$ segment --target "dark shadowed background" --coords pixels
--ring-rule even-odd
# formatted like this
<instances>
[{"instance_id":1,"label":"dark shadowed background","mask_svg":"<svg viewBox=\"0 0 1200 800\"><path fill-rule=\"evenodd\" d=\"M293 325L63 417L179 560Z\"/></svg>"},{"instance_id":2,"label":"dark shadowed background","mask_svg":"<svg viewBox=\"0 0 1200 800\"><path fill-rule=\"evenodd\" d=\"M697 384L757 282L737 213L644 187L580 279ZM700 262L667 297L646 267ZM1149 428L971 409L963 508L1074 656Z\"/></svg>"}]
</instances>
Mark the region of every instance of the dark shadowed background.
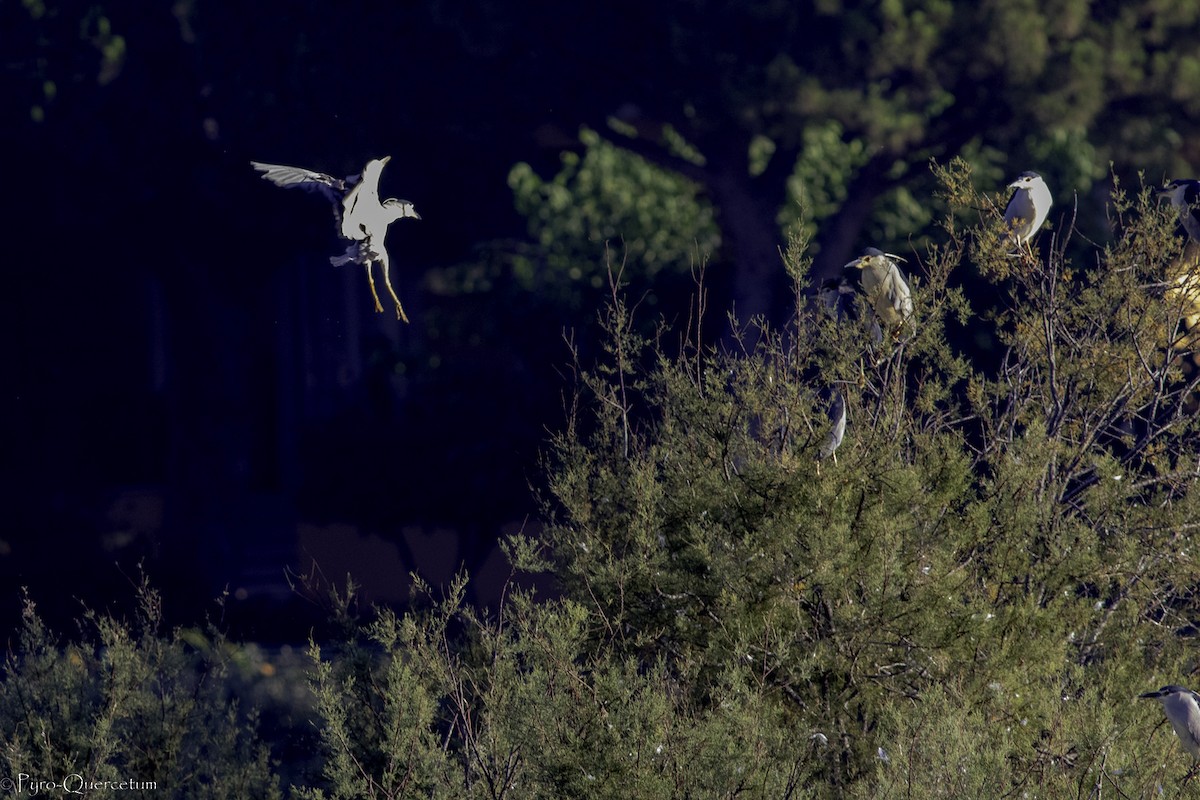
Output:
<instances>
[{"instance_id":1,"label":"dark shadowed background","mask_svg":"<svg viewBox=\"0 0 1200 800\"><path fill-rule=\"evenodd\" d=\"M817 278L829 275L867 243L911 254L935 214L927 161L965 156L990 192L1025 168L1041 170L1057 193L1052 228L1078 200L1080 229L1099 232L1110 164L1129 181L1184 175L1199 156L1200 87L1194 11L1165 20L1150 4L1065 2L1014 12L1001 3L818 4L695 0L672 3L431 2L79 3L27 0L0 5L5 166L3 332L0 623L12 623L25 585L52 620L127 597L140 562L167 597L169 614L191 620L228 587L227 618L257 638L304 636L312 607L289 588L284 569L338 581L353 572L373 600L404 601L410 569L438 584L465 567L478 603L495 603L509 570L495 544L501 534L538 525L539 449L562 421L571 357L563 333L574 329L583 360L594 347L605 244L630 256L626 279L652 319L684 320L693 288L691 268L706 262L715 342L725 308L784 322L793 302L777 252L786 230L810 227ZM347 175L390 153L381 193L414 201L423 220L398 222L388 233L394 281L413 324L374 313L362 270L328 265L340 247L323 200L269 186L247 164L252 158ZM653 236L678 221L675 250Z\"/></svg>"}]
</instances>

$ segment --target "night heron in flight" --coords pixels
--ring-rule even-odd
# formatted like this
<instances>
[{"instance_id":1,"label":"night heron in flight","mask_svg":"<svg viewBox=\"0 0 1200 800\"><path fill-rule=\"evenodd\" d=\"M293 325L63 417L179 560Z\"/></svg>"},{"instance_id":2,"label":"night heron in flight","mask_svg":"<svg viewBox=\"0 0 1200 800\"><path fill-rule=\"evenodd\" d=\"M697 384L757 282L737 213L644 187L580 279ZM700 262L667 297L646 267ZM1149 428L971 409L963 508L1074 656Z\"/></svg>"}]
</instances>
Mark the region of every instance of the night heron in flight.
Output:
<instances>
[{"instance_id":1,"label":"night heron in flight","mask_svg":"<svg viewBox=\"0 0 1200 800\"><path fill-rule=\"evenodd\" d=\"M384 283L394 302L398 319L409 322L400 300L390 282L388 254L385 245L386 230L391 223L405 217L420 219L411 202L392 198L380 201L378 187L381 171L391 158L387 156L367 162L360 176L338 179L326 174L296 167L256 162L251 162L253 167L263 173L262 178L284 188L297 188L322 194L333 204L340 235L351 242L344 255L329 258L336 267L352 263L365 265L376 312L384 311L376 290L372 272L372 262L378 262L381 266Z\"/></svg>"},{"instance_id":2,"label":"night heron in flight","mask_svg":"<svg viewBox=\"0 0 1200 800\"><path fill-rule=\"evenodd\" d=\"M1200 706L1198 702L1200 695L1184 687L1176 685L1166 685L1155 691L1141 694L1138 698L1159 700L1168 720L1184 747L1195 759L1200 760Z\"/></svg>"},{"instance_id":3,"label":"night heron in flight","mask_svg":"<svg viewBox=\"0 0 1200 800\"><path fill-rule=\"evenodd\" d=\"M898 256L884 252L872 247L865 250L862 256L844 265L843 270L856 269L861 270L861 287L881 325L894 333L914 313L910 289L899 269L897 261L904 261Z\"/></svg>"},{"instance_id":4,"label":"night heron in flight","mask_svg":"<svg viewBox=\"0 0 1200 800\"><path fill-rule=\"evenodd\" d=\"M1027 171L1020 174L1008 187L1014 190L1007 205L1004 218L1005 225L1008 232L1008 244L1010 251L1015 252L1021 245L1029 242L1040 229L1047 217L1052 203L1051 192L1043 179L1037 172Z\"/></svg>"}]
</instances>

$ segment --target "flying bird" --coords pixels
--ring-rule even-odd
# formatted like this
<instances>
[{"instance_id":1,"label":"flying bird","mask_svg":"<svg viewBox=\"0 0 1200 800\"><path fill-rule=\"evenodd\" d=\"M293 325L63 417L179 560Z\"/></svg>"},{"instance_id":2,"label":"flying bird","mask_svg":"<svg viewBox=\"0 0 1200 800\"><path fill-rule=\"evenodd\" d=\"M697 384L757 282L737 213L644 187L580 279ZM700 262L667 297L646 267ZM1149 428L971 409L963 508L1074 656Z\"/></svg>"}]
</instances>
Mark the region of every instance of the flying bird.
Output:
<instances>
[{"instance_id":1,"label":"flying bird","mask_svg":"<svg viewBox=\"0 0 1200 800\"><path fill-rule=\"evenodd\" d=\"M1027 171L1020 174L1008 187L1014 190L1007 205L1004 218L1006 228L1008 232L1008 244L1012 252L1016 252L1020 245L1028 243L1040 229L1048 215L1052 202L1050 190L1042 177L1037 172Z\"/></svg>"},{"instance_id":2,"label":"flying bird","mask_svg":"<svg viewBox=\"0 0 1200 800\"><path fill-rule=\"evenodd\" d=\"M865 250L862 256L844 265L843 270L856 269L861 270L861 283L862 289L882 326L894 332L914 313L910 289L903 277L896 262L904 260L898 256L884 252L872 247Z\"/></svg>"},{"instance_id":3,"label":"flying bird","mask_svg":"<svg viewBox=\"0 0 1200 800\"><path fill-rule=\"evenodd\" d=\"M326 174L301 168L252 161L251 166L263 173L262 178L284 188L296 188L319 193L332 202L340 236L350 242L344 255L331 257L330 261L335 267L353 263L365 265L376 312L383 312L372 275L372 263L380 263L384 283L394 302L398 319L409 322L401 302L391 284L389 274L389 257L385 245L386 230L391 223L405 217L421 219L410 201L391 198L380 201L378 187L381 171L391 158L386 156L368 162L360 175L339 179Z\"/></svg>"}]
</instances>

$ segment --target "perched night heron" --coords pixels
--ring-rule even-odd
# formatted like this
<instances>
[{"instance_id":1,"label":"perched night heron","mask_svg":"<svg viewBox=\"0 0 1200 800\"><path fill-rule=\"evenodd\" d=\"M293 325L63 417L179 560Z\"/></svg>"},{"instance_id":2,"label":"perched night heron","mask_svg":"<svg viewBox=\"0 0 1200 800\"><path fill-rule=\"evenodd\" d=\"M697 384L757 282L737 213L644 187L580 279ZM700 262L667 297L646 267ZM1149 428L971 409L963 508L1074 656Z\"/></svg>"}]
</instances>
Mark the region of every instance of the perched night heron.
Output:
<instances>
[{"instance_id":1,"label":"perched night heron","mask_svg":"<svg viewBox=\"0 0 1200 800\"><path fill-rule=\"evenodd\" d=\"M837 323L857 320L859 316L858 308L855 299L856 290L853 284L843 276L824 280L818 292L818 296L826 313ZM819 462L831 456L836 464L836 451L843 442L847 421L847 411L845 399L841 391L836 388L829 388L821 392L821 399L829 402L826 414L831 426L817 455L819 473ZM872 319L872 336L876 342L882 341L882 335L877 321Z\"/></svg>"},{"instance_id":2,"label":"perched night heron","mask_svg":"<svg viewBox=\"0 0 1200 800\"><path fill-rule=\"evenodd\" d=\"M858 292L857 286L844 275L837 278L829 278L823 281L818 291L818 297L827 315L839 324L845 321L855 322L859 321L859 311L855 298ZM877 317L872 316L870 323L870 332L873 341L877 344L882 342L882 330Z\"/></svg>"},{"instance_id":3,"label":"perched night heron","mask_svg":"<svg viewBox=\"0 0 1200 800\"><path fill-rule=\"evenodd\" d=\"M1200 364L1200 356L1197 352L1200 341L1200 181L1192 179L1175 179L1159 191L1159 201L1168 200L1179 216L1180 234L1185 240L1181 251L1172 261L1166 273L1167 284L1165 298L1172 313L1178 315L1178 325L1166 338L1173 348L1190 352L1184 364L1185 375L1189 380ZM1189 396L1189 406L1197 406L1197 397Z\"/></svg>"},{"instance_id":4,"label":"perched night heron","mask_svg":"<svg viewBox=\"0 0 1200 800\"><path fill-rule=\"evenodd\" d=\"M1200 242L1200 181L1192 179L1174 179L1158 192L1160 199L1169 199L1172 206L1180 215L1180 223L1188 236L1193 241Z\"/></svg>"},{"instance_id":5,"label":"perched night heron","mask_svg":"<svg viewBox=\"0 0 1200 800\"><path fill-rule=\"evenodd\" d=\"M383 312L372 275L372 262L378 262L381 266L384 283L394 302L398 319L409 322L400 300L390 282L388 254L385 245L386 230L391 223L405 217L420 219L411 202L392 198L380 201L378 187L381 171L391 158L387 156L367 162L360 176L352 176L342 180L323 173L295 167L255 162L251 162L252 166L263 173L263 178L283 188L297 188L322 194L333 204L340 235L351 242L344 255L329 258L336 267L351 263L365 265L376 312Z\"/></svg>"},{"instance_id":6,"label":"perched night heron","mask_svg":"<svg viewBox=\"0 0 1200 800\"><path fill-rule=\"evenodd\" d=\"M1140 694L1139 699L1156 699L1161 703L1167 719L1185 748L1196 759L1200 759L1200 706L1198 702L1200 695L1184 687L1176 685L1166 685L1156 691Z\"/></svg>"},{"instance_id":7,"label":"perched night heron","mask_svg":"<svg viewBox=\"0 0 1200 800\"><path fill-rule=\"evenodd\" d=\"M1021 244L1028 243L1040 229L1048 214L1052 203L1051 192L1043 179L1037 172L1027 171L1022 173L1008 186L1014 190L1006 208L1004 220L1009 233L1008 242L1010 249L1015 252Z\"/></svg>"},{"instance_id":8,"label":"perched night heron","mask_svg":"<svg viewBox=\"0 0 1200 800\"><path fill-rule=\"evenodd\" d=\"M910 290L902 275L896 262L903 259L892 254L885 253L875 248L867 248L862 256L844 265L844 271L853 268L861 271L861 283L862 289L882 325L893 332L912 316L913 306Z\"/></svg>"},{"instance_id":9,"label":"perched night heron","mask_svg":"<svg viewBox=\"0 0 1200 800\"><path fill-rule=\"evenodd\" d=\"M845 320L852 320L857 319L857 310L854 299L855 287L843 276L841 277L824 279L818 291L818 297L827 315L836 322L840 323Z\"/></svg>"},{"instance_id":10,"label":"perched night heron","mask_svg":"<svg viewBox=\"0 0 1200 800\"><path fill-rule=\"evenodd\" d=\"M829 391L830 396L830 403L827 410L827 415L831 423L831 427L824 440L818 454L818 461L831 457L837 464L836 451L842 443L845 434L847 419L847 413L845 399L841 391L835 388Z\"/></svg>"}]
</instances>

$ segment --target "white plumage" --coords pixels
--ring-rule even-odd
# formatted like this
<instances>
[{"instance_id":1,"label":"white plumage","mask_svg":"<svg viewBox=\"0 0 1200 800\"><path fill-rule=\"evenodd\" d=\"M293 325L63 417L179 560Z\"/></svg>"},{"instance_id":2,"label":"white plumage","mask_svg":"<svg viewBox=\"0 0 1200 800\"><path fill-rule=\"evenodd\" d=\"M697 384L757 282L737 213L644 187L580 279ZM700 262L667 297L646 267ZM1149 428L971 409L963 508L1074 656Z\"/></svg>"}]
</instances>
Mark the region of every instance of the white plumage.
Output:
<instances>
[{"instance_id":1,"label":"white plumage","mask_svg":"<svg viewBox=\"0 0 1200 800\"><path fill-rule=\"evenodd\" d=\"M1008 186L1014 190L1007 205L1004 218L1006 227L1009 233L1009 248L1013 252L1021 245L1030 241L1041 228L1047 217L1052 203L1051 193L1043 178L1036 172L1028 171L1021 174Z\"/></svg>"},{"instance_id":2,"label":"white plumage","mask_svg":"<svg viewBox=\"0 0 1200 800\"><path fill-rule=\"evenodd\" d=\"M251 161L253 167L263 173L262 178L284 188L297 188L322 194L332 203L340 235L351 242L343 255L329 258L336 267L355 262L365 266L376 311L381 313L383 309L377 294L372 273L372 262L378 262L381 266L384 283L394 302L398 318L407 323L408 319L401 303L390 282L388 253L385 246L386 229L395 220L407 217L421 219L410 201L390 198L380 202L378 188L381 171L391 158L387 156L367 163L360 176L338 179L326 174L296 167Z\"/></svg>"}]
</instances>

